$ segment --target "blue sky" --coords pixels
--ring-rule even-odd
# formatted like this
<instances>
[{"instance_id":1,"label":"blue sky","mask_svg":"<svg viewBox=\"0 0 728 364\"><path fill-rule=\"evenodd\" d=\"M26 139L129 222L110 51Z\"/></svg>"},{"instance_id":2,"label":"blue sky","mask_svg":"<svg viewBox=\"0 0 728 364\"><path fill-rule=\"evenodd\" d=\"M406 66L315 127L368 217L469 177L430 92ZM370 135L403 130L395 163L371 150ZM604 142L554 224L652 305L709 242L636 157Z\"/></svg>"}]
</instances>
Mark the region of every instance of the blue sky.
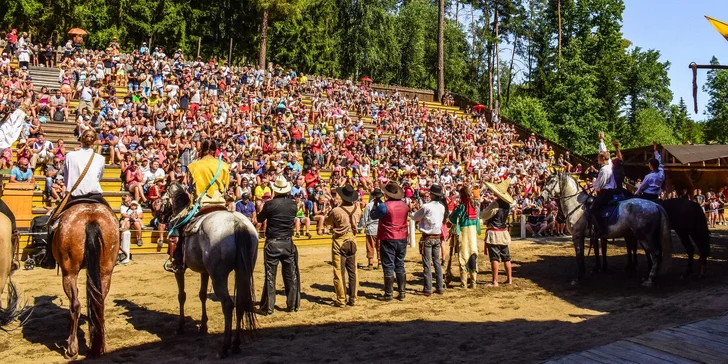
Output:
<instances>
[{"instance_id":1,"label":"blue sky","mask_svg":"<svg viewBox=\"0 0 728 364\"><path fill-rule=\"evenodd\" d=\"M708 64L712 56L716 56L722 64L728 64L728 43L703 16L707 15L728 23L728 0L625 0L625 11L623 15L623 36L637 46L647 49L655 49L661 51L662 61L670 61L671 65L669 73L674 98L673 102L677 103L681 97L685 99L693 119L704 120L703 109L709 98L701 90L706 78L706 70L698 70L698 84L699 88L698 99L699 114L695 115L692 110L692 73L688 66L692 61L701 64Z\"/></svg>"}]
</instances>

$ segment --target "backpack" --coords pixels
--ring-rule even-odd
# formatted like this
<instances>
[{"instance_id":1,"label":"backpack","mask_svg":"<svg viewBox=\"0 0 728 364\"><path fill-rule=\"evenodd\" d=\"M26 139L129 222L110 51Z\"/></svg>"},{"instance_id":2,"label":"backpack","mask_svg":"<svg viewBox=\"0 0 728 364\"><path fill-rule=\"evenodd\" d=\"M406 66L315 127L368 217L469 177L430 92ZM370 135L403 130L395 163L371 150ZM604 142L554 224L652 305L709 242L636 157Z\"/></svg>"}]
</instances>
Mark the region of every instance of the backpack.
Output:
<instances>
[{"instance_id":1,"label":"backpack","mask_svg":"<svg viewBox=\"0 0 728 364\"><path fill-rule=\"evenodd\" d=\"M60 110L56 110L53 115L53 120L59 122L61 122L65 120L65 116L64 112Z\"/></svg>"}]
</instances>

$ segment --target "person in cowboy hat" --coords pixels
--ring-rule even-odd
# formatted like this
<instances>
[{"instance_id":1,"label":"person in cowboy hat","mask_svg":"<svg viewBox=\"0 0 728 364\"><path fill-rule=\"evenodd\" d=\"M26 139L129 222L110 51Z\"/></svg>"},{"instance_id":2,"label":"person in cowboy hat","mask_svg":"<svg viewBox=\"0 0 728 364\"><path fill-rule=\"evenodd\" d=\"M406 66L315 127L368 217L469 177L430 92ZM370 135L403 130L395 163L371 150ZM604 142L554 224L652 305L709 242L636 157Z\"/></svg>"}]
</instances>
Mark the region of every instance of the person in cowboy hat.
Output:
<instances>
[{"instance_id":1,"label":"person in cowboy hat","mask_svg":"<svg viewBox=\"0 0 728 364\"><path fill-rule=\"evenodd\" d=\"M293 241L294 228L294 221L297 211L296 203L288 197L291 190L291 185L282 175L277 177L271 188L274 194L273 198L265 203L257 216L257 222L266 224L264 253L265 283L260 304L261 311L268 315L272 314L275 306L276 294L276 277L278 264L281 263L285 289L287 309L291 313L299 310L300 304L300 274L298 264L298 253L297 248Z\"/></svg>"},{"instance_id":2,"label":"person in cowboy hat","mask_svg":"<svg viewBox=\"0 0 728 364\"><path fill-rule=\"evenodd\" d=\"M401 300L405 298L406 275L404 261L406 253L408 232L408 220L409 206L402 200L404 193L397 182L391 181L385 185L382 191L387 198L386 202L375 202L375 208L372 212L372 219L379 219L377 235L381 245L381 257L384 275L384 299L388 301L392 299L393 287L396 273L399 294L397 298Z\"/></svg>"},{"instance_id":3,"label":"person in cowboy hat","mask_svg":"<svg viewBox=\"0 0 728 364\"><path fill-rule=\"evenodd\" d=\"M380 243L377 237L378 219L371 219L371 213L377 201L381 202L383 194L381 189L376 188L370 193L370 197L369 201L365 207L362 216L362 226L364 227L366 239L366 255L368 260L368 264L365 270L378 269L381 263L380 250ZM377 265L374 267L374 257L376 253Z\"/></svg>"},{"instance_id":4,"label":"person in cowboy hat","mask_svg":"<svg viewBox=\"0 0 728 364\"><path fill-rule=\"evenodd\" d=\"M497 184L486 182L487 188L492 192L495 197L480 213L480 218L486 221L486 225L487 229L485 243L487 254L490 258L492 273L492 280L489 286L498 286L498 282L499 262L503 261L507 279L505 284L512 284L512 272L511 259L509 250L510 236L506 223L514 200L508 192L510 181L507 179ZM483 200L483 205L487 204L487 200Z\"/></svg>"},{"instance_id":5,"label":"person in cowboy hat","mask_svg":"<svg viewBox=\"0 0 728 364\"><path fill-rule=\"evenodd\" d=\"M448 213L448 209L445 201L442 186L435 184L429 188L430 201L424 204L413 216L413 220L418 222L418 228L422 234L420 242L420 248L424 270L424 294L429 297L432 293L432 264L434 264L437 288L435 293L442 294L444 290L442 268L440 255L441 247L442 226L447 221Z\"/></svg>"},{"instance_id":6,"label":"person in cowboy hat","mask_svg":"<svg viewBox=\"0 0 728 364\"><path fill-rule=\"evenodd\" d=\"M356 242L357 224L361 216L361 210L357 203L359 195L350 183L336 189L336 193L342 201L340 205L333 208L326 217L325 224L331 227L332 233L332 261L334 276L333 280L336 296L334 304L337 308L345 305L354 306L356 301L358 288L358 281L356 261ZM342 266L346 269L348 280L348 291L345 287L342 275ZM332 198L332 205L338 205L336 198ZM347 292L350 297L346 298Z\"/></svg>"}]
</instances>

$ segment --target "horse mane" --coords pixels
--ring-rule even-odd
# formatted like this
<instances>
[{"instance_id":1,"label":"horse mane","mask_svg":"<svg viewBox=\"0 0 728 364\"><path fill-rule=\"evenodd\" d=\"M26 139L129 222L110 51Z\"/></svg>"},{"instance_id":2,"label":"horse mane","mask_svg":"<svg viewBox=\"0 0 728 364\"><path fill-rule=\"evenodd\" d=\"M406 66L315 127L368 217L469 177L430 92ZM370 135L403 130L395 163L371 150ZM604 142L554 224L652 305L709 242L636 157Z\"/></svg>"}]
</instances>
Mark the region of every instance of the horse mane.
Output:
<instances>
[{"instance_id":1,"label":"horse mane","mask_svg":"<svg viewBox=\"0 0 728 364\"><path fill-rule=\"evenodd\" d=\"M186 191L184 184L174 181L167 186L167 193L170 193L169 197L172 202L172 209L176 212L178 212L190 205L191 201L190 197Z\"/></svg>"}]
</instances>

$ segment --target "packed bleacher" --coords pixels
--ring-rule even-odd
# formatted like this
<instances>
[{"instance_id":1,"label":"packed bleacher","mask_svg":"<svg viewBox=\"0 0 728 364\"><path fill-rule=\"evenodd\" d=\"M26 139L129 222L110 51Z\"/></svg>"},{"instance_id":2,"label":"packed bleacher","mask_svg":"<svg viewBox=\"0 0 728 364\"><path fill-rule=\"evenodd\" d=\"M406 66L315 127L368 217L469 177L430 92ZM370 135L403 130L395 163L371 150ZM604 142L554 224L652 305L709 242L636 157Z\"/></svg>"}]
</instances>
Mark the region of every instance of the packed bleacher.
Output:
<instances>
[{"instance_id":1,"label":"packed bleacher","mask_svg":"<svg viewBox=\"0 0 728 364\"><path fill-rule=\"evenodd\" d=\"M186 166L196 159L201 140L211 138L217 141L223 160L231 164L231 184L226 196L228 207L252 218L271 194L270 184L281 174L294 183L293 195L299 205L298 236L305 240L328 234L323 224L335 188L349 183L357 189L364 204L371 190L393 180L400 182L413 209L423 202L432 183L443 184L451 209L458 204L458 185L470 185L476 198L487 193L483 183L511 179L510 194L518 199L512 213L515 222L523 211L528 215L527 230L534 235L566 235L563 215L554 204L541 202L540 193L550 168L556 167L579 173L583 167L567 153L557 155L549 142L532 134L520 135L515 126L499 121L498 115L419 100L416 94L372 88L370 83L308 76L274 65L263 67L231 67L225 62L190 60L179 50L168 54L161 48L150 49L145 43L130 54L123 54L113 41L106 50L80 51L69 46L57 59L46 60L39 53L41 67L20 65L12 55L3 54L1 65L3 87L0 91L0 114L9 114L16 106L17 95L30 87L39 91L17 146L0 158L0 168L10 169L10 181L37 184L33 214L44 214L66 193L59 170L66 151L79 147L74 137L89 127L99 131L98 151L107 156L108 166L102 184L107 200L118 208L122 228L140 231L134 241L155 243L164 236L154 219L165 185L171 181L187 182Z\"/></svg>"}]
</instances>

